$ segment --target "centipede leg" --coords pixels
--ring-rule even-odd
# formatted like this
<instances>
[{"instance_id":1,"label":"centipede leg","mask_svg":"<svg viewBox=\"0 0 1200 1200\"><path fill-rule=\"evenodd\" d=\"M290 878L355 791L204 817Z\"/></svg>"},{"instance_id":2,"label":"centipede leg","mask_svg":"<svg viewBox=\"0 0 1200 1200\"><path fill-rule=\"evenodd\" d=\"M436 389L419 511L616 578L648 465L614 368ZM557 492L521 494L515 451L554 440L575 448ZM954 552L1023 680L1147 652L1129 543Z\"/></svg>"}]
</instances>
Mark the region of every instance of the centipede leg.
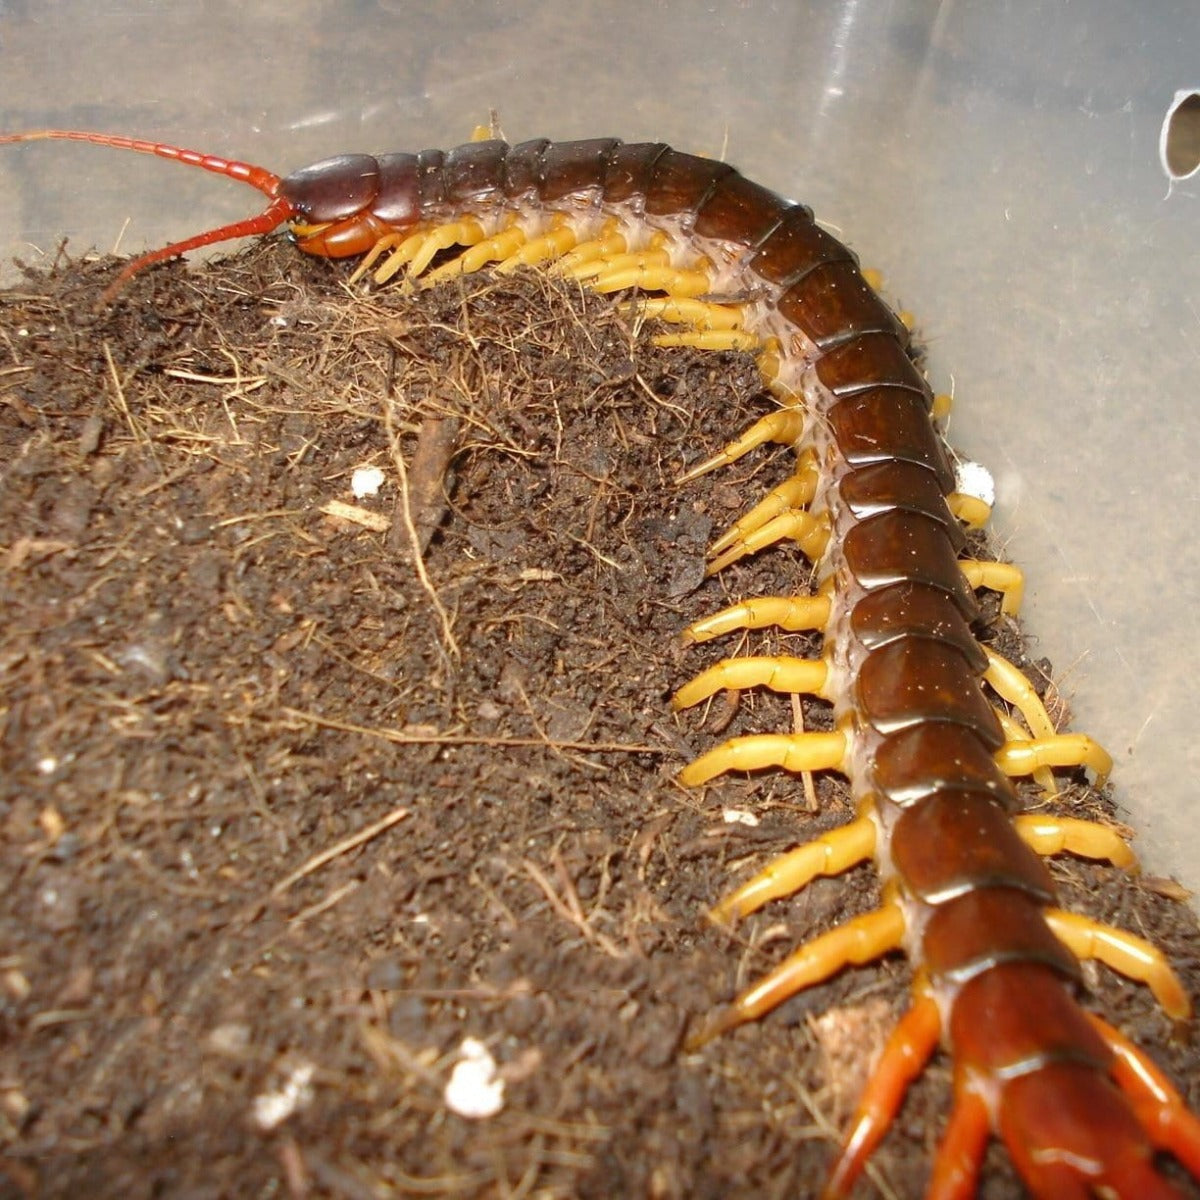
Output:
<instances>
[{"instance_id":1,"label":"centipede leg","mask_svg":"<svg viewBox=\"0 0 1200 1200\"><path fill-rule=\"evenodd\" d=\"M795 472L769 493L729 527L709 548L709 554L714 555L743 540L781 514L798 509L812 501L817 490L818 472L814 456L808 451L799 457Z\"/></svg>"},{"instance_id":2,"label":"centipede leg","mask_svg":"<svg viewBox=\"0 0 1200 1200\"><path fill-rule=\"evenodd\" d=\"M1116 867L1128 870L1136 870L1138 865L1136 857L1126 841L1117 830L1099 823L1080 819L1029 813L1014 817L1014 824L1022 839L1037 853L1043 856L1051 856L1065 852L1095 860L1106 860Z\"/></svg>"},{"instance_id":3,"label":"centipede leg","mask_svg":"<svg viewBox=\"0 0 1200 1200\"><path fill-rule=\"evenodd\" d=\"M551 268L551 273L579 279L578 271L584 264L603 259L607 260L627 252L628 245L626 237L617 228L614 221L601 232L599 236L578 244L562 256Z\"/></svg>"},{"instance_id":4,"label":"centipede leg","mask_svg":"<svg viewBox=\"0 0 1200 1200\"><path fill-rule=\"evenodd\" d=\"M1086 1015L1115 1057L1111 1073L1115 1081L1132 1101L1139 1120L1156 1147L1171 1152L1195 1175L1200 1177L1200 1120L1190 1112L1183 1098L1147 1056L1116 1029L1094 1013L1087 1011Z\"/></svg>"},{"instance_id":5,"label":"centipede leg","mask_svg":"<svg viewBox=\"0 0 1200 1200\"><path fill-rule=\"evenodd\" d=\"M457 246L473 246L483 241L486 235L478 221L469 218L436 227L429 232L424 242L409 263L409 278L412 279L422 275L439 252Z\"/></svg>"},{"instance_id":6,"label":"centipede leg","mask_svg":"<svg viewBox=\"0 0 1200 1200\"><path fill-rule=\"evenodd\" d=\"M1024 744L1032 740L1032 736L1027 728L1021 725L1016 718L1000 707L992 706L1005 737L1005 745L1010 746ZM1058 793L1057 784L1052 768L1045 766L1038 766L1031 772L1031 776L1042 790L1046 798L1054 798Z\"/></svg>"},{"instance_id":7,"label":"centipede leg","mask_svg":"<svg viewBox=\"0 0 1200 1200\"><path fill-rule=\"evenodd\" d=\"M381 257L385 254L396 249L407 241L416 239L408 234L397 234L393 233L380 237L364 255L351 274L349 282L353 284L368 274Z\"/></svg>"},{"instance_id":8,"label":"centipede leg","mask_svg":"<svg viewBox=\"0 0 1200 1200\"><path fill-rule=\"evenodd\" d=\"M1005 563L971 560L962 560L959 565L970 586L975 589L986 588L999 592L1002 596L1001 611L1007 616L1016 616L1022 604L1024 591L1024 574L1018 567Z\"/></svg>"},{"instance_id":9,"label":"centipede leg","mask_svg":"<svg viewBox=\"0 0 1200 1200\"><path fill-rule=\"evenodd\" d=\"M830 528L826 514L815 515L803 510L792 510L777 516L712 559L707 566L705 574L711 577L740 559L781 541L793 539L811 561L816 561L823 555L830 537Z\"/></svg>"},{"instance_id":10,"label":"centipede leg","mask_svg":"<svg viewBox=\"0 0 1200 1200\"><path fill-rule=\"evenodd\" d=\"M684 630L681 636L685 645L705 642L722 635L742 629L760 629L774 626L788 632L823 629L828 624L831 608L828 594L818 594L813 596L770 596L758 597L726 608L693 623Z\"/></svg>"},{"instance_id":11,"label":"centipede leg","mask_svg":"<svg viewBox=\"0 0 1200 1200\"><path fill-rule=\"evenodd\" d=\"M1112 768L1112 759L1104 749L1086 734L1057 734L1051 737L1035 738L1028 741L1007 743L996 752L996 760L1001 769L1010 776L1029 774L1041 767L1067 767L1084 766L1094 773L1097 788L1104 785Z\"/></svg>"},{"instance_id":12,"label":"centipede leg","mask_svg":"<svg viewBox=\"0 0 1200 1200\"><path fill-rule=\"evenodd\" d=\"M940 1017L933 999L927 996L919 998L895 1027L861 1097L838 1156L831 1170L821 1200L839 1200L847 1194L871 1155L890 1127L910 1085L921 1074L937 1045L940 1034Z\"/></svg>"},{"instance_id":13,"label":"centipede leg","mask_svg":"<svg viewBox=\"0 0 1200 1200\"><path fill-rule=\"evenodd\" d=\"M474 273L489 265L509 258L520 251L527 244L527 234L518 226L514 225L477 243L449 262L426 273L423 281L428 287L454 276Z\"/></svg>"},{"instance_id":14,"label":"centipede leg","mask_svg":"<svg viewBox=\"0 0 1200 1200\"><path fill-rule=\"evenodd\" d=\"M754 351L763 348L762 337L744 330L742 308L680 295L668 295L637 300L621 307L623 311L641 319L656 318L670 323L691 325L692 329L686 332L654 335L650 340L654 345L666 348L683 346L712 351Z\"/></svg>"},{"instance_id":15,"label":"centipede leg","mask_svg":"<svg viewBox=\"0 0 1200 1200\"><path fill-rule=\"evenodd\" d=\"M986 525L991 515L991 507L984 501L975 496L959 492L952 492L947 497L947 504L954 516L970 528L981 529Z\"/></svg>"},{"instance_id":16,"label":"centipede leg","mask_svg":"<svg viewBox=\"0 0 1200 1200\"><path fill-rule=\"evenodd\" d=\"M642 249L623 252L607 253L602 252L584 259L577 254L567 255L559 266L561 272L577 280L588 282L589 286L599 277L608 278L618 274L624 276L651 271L670 270L672 261L670 251L665 248L665 238L656 233Z\"/></svg>"},{"instance_id":17,"label":"centipede leg","mask_svg":"<svg viewBox=\"0 0 1200 1200\"><path fill-rule=\"evenodd\" d=\"M743 434L723 447L721 451L686 471L679 479L679 483L683 484L719 468L733 463L758 446L770 442L783 445L794 445L803 434L807 417L803 410L793 407L778 409L761 418Z\"/></svg>"},{"instance_id":18,"label":"centipede leg","mask_svg":"<svg viewBox=\"0 0 1200 1200\"><path fill-rule=\"evenodd\" d=\"M839 827L774 859L761 871L721 900L708 914L716 924L728 924L758 910L770 901L793 894L819 876L837 875L866 860L874 853L877 835L875 823L869 816L862 816L847 824Z\"/></svg>"},{"instance_id":19,"label":"centipede leg","mask_svg":"<svg viewBox=\"0 0 1200 1200\"><path fill-rule=\"evenodd\" d=\"M404 239L374 272L373 280L382 285L407 266L410 280L421 275L439 252L457 245L472 246L484 240L486 234L478 221L470 218L459 221L427 228Z\"/></svg>"},{"instance_id":20,"label":"centipede leg","mask_svg":"<svg viewBox=\"0 0 1200 1200\"><path fill-rule=\"evenodd\" d=\"M495 264L494 271L499 274L510 274L521 268L551 263L561 258L579 246L579 239L571 225L563 219L542 234L529 240L518 250Z\"/></svg>"},{"instance_id":21,"label":"centipede leg","mask_svg":"<svg viewBox=\"0 0 1200 1200\"><path fill-rule=\"evenodd\" d=\"M1030 731L1036 737L1052 737L1058 732L1031 682L1013 663L985 646L983 650L988 660L988 666L982 677L1000 697L1018 710Z\"/></svg>"},{"instance_id":22,"label":"centipede leg","mask_svg":"<svg viewBox=\"0 0 1200 1200\"><path fill-rule=\"evenodd\" d=\"M974 1091L956 1087L954 1104L933 1164L926 1200L969 1200L975 1193L980 1169L991 1129L987 1109L981 1097ZM1063 1200L1068 1200L1074 1193L1063 1193Z\"/></svg>"},{"instance_id":23,"label":"centipede leg","mask_svg":"<svg viewBox=\"0 0 1200 1200\"><path fill-rule=\"evenodd\" d=\"M733 1003L711 1015L687 1041L687 1049L696 1049L728 1030L760 1017L799 992L831 977L847 965L869 962L899 947L905 932L904 916L896 903L887 903L878 909L855 918L804 944L761 980L735 999Z\"/></svg>"},{"instance_id":24,"label":"centipede leg","mask_svg":"<svg viewBox=\"0 0 1200 1200\"><path fill-rule=\"evenodd\" d=\"M690 707L722 691L764 687L774 692L824 696L828 672L825 662L784 655L772 656L747 656L724 659L696 676L676 692L671 703L676 711Z\"/></svg>"},{"instance_id":25,"label":"centipede leg","mask_svg":"<svg viewBox=\"0 0 1200 1200\"><path fill-rule=\"evenodd\" d=\"M678 775L679 783L689 787L699 786L722 774L735 771L749 771L772 767L798 773L842 768L846 755L846 735L835 731L791 734L771 734L751 735L730 739L692 761Z\"/></svg>"},{"instance_id":26,"label":"centipede leg","mask_svg":"<svg viewBox=\"0 0 1200 1200\"><path fill-rule=\"evenodd\" d=\"M653 335L650 340L653 345L664 348L683 347L715 352L732 351L752 352L761 348L763 344L762 340L755 335L745 331L730 330L722 331L699 331Z\"/></svg>"},{"instance_id":27,"label":"centipede leg","mask_svg":"<svg viewBox=\"0 0 1200 1200\"><path fill-rule=\"evenodd\" d=\"M686 270L669 266L646 266L604 270L589 282L589 287L602 294L628 290L635 288L648 291L662 292L687 298L702 295L710 289L711 281L707 272L700 270Z\"/></svg>"},{"instance_id":28,"label":"centipede leg","mask_svg":"<svg viewBox=\"0 0 1200 1200\"><path fill-rule=\"evenodd\" d=\"M1124 976L1146 984L1166 1013L1175 1020L1184 1020L1191 1015L1191 1002L1181 982L1162 953L1151 943L1129 932L1097 922L1082 915L1049 908L1045 913L1046 920L1057 937L1080 959L1097 959Z\"/></svg>"},{"instance_id":29,"label":"centipede leg","mask_svg":"<svg viewBox=\"0 0 1200 1200\"><path fill-rule=\"evenodd\" d=\"M742 310L735 306L713 303L692 298L668 297L643 298L621 305L620 309L623 313L643 319L659 319L667 322L691 325L696 331L729 331L742 329L744 320Z\"/></svg>"}]
</instances>

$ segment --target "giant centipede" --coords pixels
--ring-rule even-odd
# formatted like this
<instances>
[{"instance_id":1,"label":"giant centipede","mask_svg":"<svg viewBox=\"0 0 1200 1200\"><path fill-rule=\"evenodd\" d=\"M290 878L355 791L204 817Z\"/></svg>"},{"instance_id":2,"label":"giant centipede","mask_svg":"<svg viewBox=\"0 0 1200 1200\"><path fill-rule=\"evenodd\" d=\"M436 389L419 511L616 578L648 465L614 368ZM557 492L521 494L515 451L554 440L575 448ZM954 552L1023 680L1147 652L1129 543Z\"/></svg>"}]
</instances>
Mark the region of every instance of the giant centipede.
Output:
<instances>
[{"instance_id":1,"label":"giant centipede","mask_svg":"<svg viewBox=\"0 0 1200 1200\"><path fill-rule=\"evenodd\" d=\"M1200 1121L1149 1056L1081 1002L1081 960L1095 959L1148 986L1170 1018L1190 1017L1190 1000L1161 951L1133 934L1060 910L1044 857L1064 852L1130 869L1135 857L1115 830L1094 822L1025 813L1010 778L1028 774L1051 788L1053 767L1084 767L1103 780L1112 762L1090 737L1058 733L1029 679L977 639L978 589L998 591L1005 614L1020 606L1023 576L1013 565L964 559L965 529L987 519L986 505L955 492L955 474L936 422L942 406L914 361L907 325L878 297L849 249L815 222L812 212L747 179L731 166L652 143L481 140L448 151L336 156L282 177L260 167L151 141L79 131L47 130L0 137L0 143L64 138L157 155L249 183L271 201L261 214L152 251L124 266L106 297L146 267L202 246L286 227L300 251L329 258L362 257L353 275L383 283L401 272L424 283L475 271L541 266L603 293L635 294L640 311L681 327L660 342L754 353L777 408L683 477L693 479L773 442L795 451L795 470L712 545L708 573L782 541L794 541L811 561L816 590L750 599L690 625L683 638L692 644L748 629L810 630L824 637L821 657L731 657L681 686L672 703L680 711L722 692L754 688L819 697L833 707L833 730L749 735L727 740L685 766L678 779L693 788L731 771L840 772L850 783L857 819L782 856L717 903L712 919L729 924L814 881L873 858L885 884L882 906L810 941L691 1034L690 1050L846 968L903 948L915 970L912 1004L883 1049L828 1175L824 1197L845 1197L939 1044L954 1063L954 1100L927 1187L930 1198L967 1197L975 1191L988 1138L1000 1138L1029 1191L1037 1197L1169 1198L1181 1195L1156 1166L1156 1153L1171 1153L1200 1181Z\"/></svg>"}]
</instances>

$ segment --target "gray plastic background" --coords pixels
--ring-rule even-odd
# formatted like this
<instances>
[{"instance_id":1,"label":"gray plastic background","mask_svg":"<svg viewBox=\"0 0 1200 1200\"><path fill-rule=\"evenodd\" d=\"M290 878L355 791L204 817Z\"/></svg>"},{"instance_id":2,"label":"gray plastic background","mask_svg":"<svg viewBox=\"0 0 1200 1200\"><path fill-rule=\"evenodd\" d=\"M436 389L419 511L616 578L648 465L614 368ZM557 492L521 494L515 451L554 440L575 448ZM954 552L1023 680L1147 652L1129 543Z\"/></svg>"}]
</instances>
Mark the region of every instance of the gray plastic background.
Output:
<instances>
[{"instance_id":1,"label":"gray plastic background","mask_svg":"<svg viewBox=\"0 0 1200 1200\"><path fill-rule=\"evenodd\" d=\"M150 4L140 0L0 0L0 131L59 126L130 133L256 162L281 173L330 154L458 144L496 108L508 138L608 136L660 140L732 162L752 177L806 203L885 275L888 295L919 315L934 385L957 396L949 434L960 451L989 465L1000 489L994 528L1029 578L1026 622L1074 705L1075 725L1102 740L1117 760L1115 782L1147 868L1200 891L1195 673L1200 660L1200 550L1193 525L1200 453L1200 178L1169 186L1157 160L1160 123L1177 90L1200 85L1200 6L1193 0L964 3L913 0L712 4L610 0L543 3L454 0L219 0ZM257 193L153 159L61 143L0 147L0 272L13 281L12 254L35 262L69 234L72 250L152 247L257 210Z\"/></svg>"}]
</instances>

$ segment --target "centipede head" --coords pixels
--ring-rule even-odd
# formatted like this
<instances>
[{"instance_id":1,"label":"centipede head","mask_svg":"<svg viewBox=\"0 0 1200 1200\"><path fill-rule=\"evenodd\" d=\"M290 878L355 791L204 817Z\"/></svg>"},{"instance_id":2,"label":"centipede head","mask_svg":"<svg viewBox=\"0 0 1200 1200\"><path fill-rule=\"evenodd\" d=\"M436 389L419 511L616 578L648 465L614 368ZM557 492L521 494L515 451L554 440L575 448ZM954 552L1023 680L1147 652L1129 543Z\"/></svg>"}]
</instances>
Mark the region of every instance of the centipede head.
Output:
<instances>
[{"instance_id":1,"label":"centipede head","mask_svg":"<svg viewBox=\"0 0 1200 1200\"><path fill-rule=\"evenodd\" d=\"M392 155L380 160L364 155L346 155L325 160L283 178L261 167L167 144L118 135L81 131L49 129L0 136L0 144L51 139L78 141L164 157L248 184L265 194L271 203L257 215L200 233L131 259L101 296L101 303L111 303L132 276L153 265L199 248L238 238L266 234L287 221L298 247L307 253L328 257L352 256L369 250L384 234L415 222L418 208L413 155ZM384 219L377 211L381 186L389 182L402 184Z\"/></svg>"}]
</instances>

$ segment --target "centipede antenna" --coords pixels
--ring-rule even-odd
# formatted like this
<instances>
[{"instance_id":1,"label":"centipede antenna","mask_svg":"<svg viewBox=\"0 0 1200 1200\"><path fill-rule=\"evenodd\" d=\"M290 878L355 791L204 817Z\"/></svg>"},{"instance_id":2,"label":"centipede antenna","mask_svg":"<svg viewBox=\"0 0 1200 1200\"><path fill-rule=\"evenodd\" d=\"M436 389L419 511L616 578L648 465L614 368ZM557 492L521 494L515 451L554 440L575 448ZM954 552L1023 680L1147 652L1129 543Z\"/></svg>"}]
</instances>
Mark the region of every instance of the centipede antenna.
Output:
<instances>
[{"instance_id":1,"label":"centipede antenna","mask_svg":"<svg viewBox=\"0 0 1200 1200\"><path fill-rule=\"evenodd\" d=\"M56 139L89 143L164 157L248 183L270 197L275 197L281 178L261 167L168 144L124 136L84 131L46 129L15 134L0 135L0 144Z\"/></svg>"},{"instance_id":2,"label":"centipede antenna","mask_svg":"<svg viewBox=\"0 0 1200 1200\"><path fill-rule=\"evenodd\" d=\"M85 131L47 129L0 136L0 144L56 139L88 143L158 156L202 169L250 185L270 198L271 202L261 214L207 231L149 252L129 261L102 296L103 303L110 301L131 277L147 267L202 247L238 238L259 235L272 231L294 214L293 206L278 194L281 177L259 166L163 143L123 136Z\"/></svg>"}]
</instances>

